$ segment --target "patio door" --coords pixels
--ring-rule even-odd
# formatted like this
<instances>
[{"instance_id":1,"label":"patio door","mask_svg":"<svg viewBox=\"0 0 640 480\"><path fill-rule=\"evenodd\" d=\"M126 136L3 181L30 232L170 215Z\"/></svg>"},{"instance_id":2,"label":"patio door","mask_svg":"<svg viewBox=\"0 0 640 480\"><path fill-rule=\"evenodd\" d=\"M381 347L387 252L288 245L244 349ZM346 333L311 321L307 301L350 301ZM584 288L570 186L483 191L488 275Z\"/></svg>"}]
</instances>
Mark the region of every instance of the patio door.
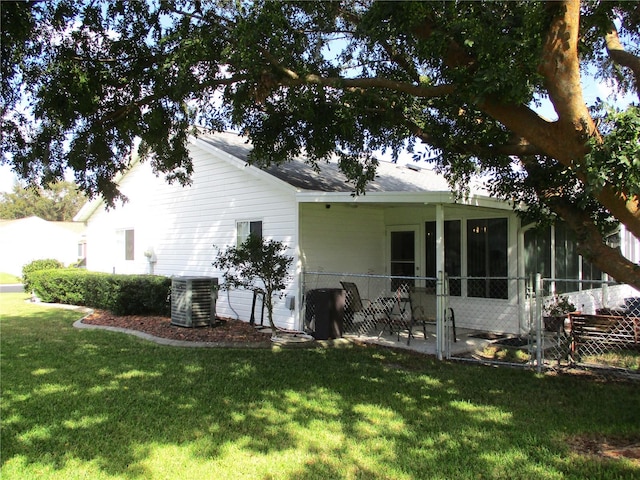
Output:
<instances>
[{"instance_id":1,"label":"patio door","mask_svg":"<svg viewBox=\"0 0 640 480\"><path fill-rule=\"evenodd\" d=\"M388 229L389 249L389 271L391 276L404 277L414 277L419 275L419 268L417 242L418 236L418 226L409 226L407 227L391 227ZM413 286L416 281L406 278L401 279L393 279L391 287L393 291L403 285Z\"/></svg>"}]
</instances>

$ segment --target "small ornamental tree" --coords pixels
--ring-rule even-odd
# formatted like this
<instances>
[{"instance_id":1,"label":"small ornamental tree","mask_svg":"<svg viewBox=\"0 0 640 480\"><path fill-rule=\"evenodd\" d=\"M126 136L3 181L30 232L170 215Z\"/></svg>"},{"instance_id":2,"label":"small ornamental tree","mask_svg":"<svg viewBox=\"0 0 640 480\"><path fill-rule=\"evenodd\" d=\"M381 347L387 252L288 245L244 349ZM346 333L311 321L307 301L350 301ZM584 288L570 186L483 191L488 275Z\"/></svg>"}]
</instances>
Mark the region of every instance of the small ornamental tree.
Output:
<instances>
[{"instance_id":1,"label":"small ornamental tree","mask_svg":"<svg viewBox=\"0 0 640 480\"><path fill-rule=\"evenodd\" d=\"M219 251L216 260L211 264L216 268L224 272L222 289L243 288L263 294L268 314L268 320L274 336L276 331L273 315L273 296L286 287L286 281L289 276L288 270L293 261L293 257L283 254L287 247L282 242L271 240L266 240L251 234L239 247L229 247L224 250L217 247Z\"/></svg>"}]
</instances>

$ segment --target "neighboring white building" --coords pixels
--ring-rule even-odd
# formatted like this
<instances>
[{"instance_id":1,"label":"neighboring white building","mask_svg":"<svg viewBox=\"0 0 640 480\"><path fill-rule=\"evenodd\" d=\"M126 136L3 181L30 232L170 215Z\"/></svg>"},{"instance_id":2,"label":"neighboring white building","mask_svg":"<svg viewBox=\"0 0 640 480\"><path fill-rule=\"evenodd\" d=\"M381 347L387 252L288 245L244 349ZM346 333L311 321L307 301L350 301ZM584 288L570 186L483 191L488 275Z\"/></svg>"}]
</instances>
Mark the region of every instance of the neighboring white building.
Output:
<instances>
[{"instance_id":1,"label":"neighboring white building","mask_svg":"<svg viewBox=\"0 0 640 480\"><path fill-rule=\"evenodd\" d=\"M250 231L260 231L264 237L284 242L294 260L286 296L276 301L276 324L300 329L304 271L433 277L438 270L446 270L453 277L488 277L480 281L460 281L452 287L451 302L459 325L480 328L494 322L496 315L512 318L517 331L523 303L523 286L515 279L524 277L526 268L523 250L525 230L509 204L492 198L478 185L471 185L471 195L466 199L457 199L450 191L444 178L427 168L380 162L377 178L369 184L365 195L356 196L335 162L322 163L320 173L298 160L263 169L247 165L246 160L251 148L241 136L231 133L202 136L191 141L190 148L194 169L191 186L170 185L153 174L149 165L138 163L119 181L119 187L129 200L123 205L108 211L100 200L86 203L74 220L86 222L87 269L114 273L151 273L170 276L200 275L221 276L212 266L217 249L239 244ZM221 294L216 308L220 315L248 320L251 312L252 294L243 290ZM401 258L396 257L399 245L402 251Z\"/></svg>"},{"instance_id":2,"label":"neighboring white building","mask_svg":"<svg viewBox=\"0 0 640 480\"><path fill-rule=\"evenodd\" d=\"M83 236L84 224L73 222L50 222L34 216L32 217L13 220L0 220L0 246L2 250L0 257L0 271L21 277L23 266L35 260L44 259L57 259L67 266L84 259L84 240Z\"/></svg>"}]
</instances>

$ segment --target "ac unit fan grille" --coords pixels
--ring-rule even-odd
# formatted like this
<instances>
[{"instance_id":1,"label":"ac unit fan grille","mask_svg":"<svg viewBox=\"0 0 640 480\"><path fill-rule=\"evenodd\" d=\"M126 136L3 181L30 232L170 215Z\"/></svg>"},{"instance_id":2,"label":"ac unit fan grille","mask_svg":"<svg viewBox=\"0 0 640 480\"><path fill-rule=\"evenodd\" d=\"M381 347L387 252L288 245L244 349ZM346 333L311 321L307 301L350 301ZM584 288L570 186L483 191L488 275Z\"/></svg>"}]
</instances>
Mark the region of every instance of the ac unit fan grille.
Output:
<instances>
[{"instance_id":1,"label":"ac unit fan grille","mask_svg":"<svg viewBox=\"0 0 640 480\"><path fill-rule=\"evenodd\" d=\"M215 292L212 290L217 283L217 278L204 278L200 277L194 278L183 277L179 278L174 278L172 282L171 307L171 323L180 326L190 327L210 325L215 315Z\"/></svg>"}]
</instances>

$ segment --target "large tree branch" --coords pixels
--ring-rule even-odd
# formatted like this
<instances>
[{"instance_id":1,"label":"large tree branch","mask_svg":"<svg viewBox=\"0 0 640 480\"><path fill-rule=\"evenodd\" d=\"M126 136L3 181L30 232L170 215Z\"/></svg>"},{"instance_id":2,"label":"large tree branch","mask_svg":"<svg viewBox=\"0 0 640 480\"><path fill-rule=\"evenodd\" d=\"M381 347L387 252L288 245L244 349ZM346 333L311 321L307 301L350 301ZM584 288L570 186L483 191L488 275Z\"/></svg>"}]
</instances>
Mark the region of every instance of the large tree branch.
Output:
<instances>
[{"instance_id":1,"label":"large tree branch","mask_svg":"<svg viewBox=\"0 0 640 480\"><path fill-rule=\"evenodd\" d=\"M540 155L544 153L536 146L531 144L523 138L516 138L513 142L502 145L486 146L488 145L468 144L461 137L460 142L455 151L457 153L466 154L475 156L480 155L488 155L525 156ZM436 148L442 148L440 140L436 138L410 119L403 115L399 120L415 137L428 144ZM448 144L449 149L452 146Z\"/></svg>"},{"instance_id":2,"label":"large tree branch","mask_svg":"<svg viewBox=\"0 0 640 480\"><path fill-rule=\"evenodd\" d=\"M487 96L477 106L484 112L499 122L512 132L521 137L526 138L528 142L536 146L539 150L555 158L559 155L563 157L566 157L558 146L557 129L557 123L546 120L530 108L524 105L507 104L503 103L498 99Z\"/></svg>"},{"instance_id":3,"label":"large tree branch","mask_svg":"<svg viewBox=\"0 0 640 480\"><path fill-rule=\"evenodd\" d=\"M606 46L610 59L619 65L631 69L634 76L637 96L640 98L640 57L627 52L622 45L619 39L617 29L612 23L609 30L605 36Z\"/></svg>"},{"instance_id":4,"label":"large tree branch","mask_svg":"<svg viewBox=\"0 0 640 480\"><path fill-rule=\"evenodd\" d=\"M416 97L427 98L443 96L454 92L455 88L453 85L420 85L378 77L360 78L328 77L324 77L318 74L311 74L301 75L289 68L281 64L268 50L263 47L258 47L260 51L270 65L278 70L282 74L283 78L279 79L268 78L268 83L277 84L288 86L311 85L313 84L327 87L359 89L378 88L393 90L411 95Z\"/></svg>"},{"instance_id":5,"label":"large tree branch","mask_svg":"<svg viewBox=\"0 0 640 480\"><path fill-rule=\"evenodd\" d=\"M325 77L314 74L299 76L290 71L291 75L287 78L283 79L281 83L288 86L296 86L306 84L310 85L313 84L328 87L350 89L360 89L364 90L372 88L386 89L404 93L421 98L429 98L438 97L453 93L456 88L452 85L418 85L379 77L361 78Z\"/></svg>"},{"instance_id":6,"label":"large tree branch","mask_svg":"<svg viewBox=\"0 0 640 480\"><path fill-rule=\"evenodd\" d=\"M606 245L606 241L589 212L579 207L564 195L561 189L551 184L548 180L549 172L545 171L535 158L525 156L522 163L528 174L529 185L544 204L554 213L564 220L575 234L578 241L578 252L591 263L620 281L629 283L640 289L639 277L640 267L624 257L619 249L614 249Z\"/></svg>"},{"instance_id":7,"label":"large tree branch","mask_svg":"<svg viewBox=\"0 0 640 480\"><path fill-rule=\"evenodd\" d=\"M589 151L586 141L589 136L599 137L595 124L585 105L580 82L579 61L577 48L580 11L579 0L565 0L561 5L559 13L552 22L544 48L544 54L540 70L545 77L548 90L560 119L555 123L546 122L525 106L504 105L495 99L488 99L481 105L482 109L517 134L525 137L568 168L572 169L581 182L587 183L586 174L575 168L574 162L582 158ZM595 196L618 220L625 224L634 235L640 238L640 206L638 197L630 197L617 191L615 186L606 184Z\"/></svg>"},{"instance_id":8,"label":"large tree branch","mask_svg":"<svg viewBox=\"0 0 640 480\"><path fill-rule=\"evenodd\" d=\"M525 138L567 167L572 169L578 179L584 184L588 183L586 174L578 169L574 168L573 160L581 158L586 152L586 147L580 137L576 138L576 134L568 135L558 122L547 122L527 107L502 104L497 100L488 98L479 107L515 133ZM636 237L640 238L640 203L638 197L630 197L618 191L614 185L606 184L594 197L607 208L614 217L625 225Z\"/></svg>"}]
</instances>

